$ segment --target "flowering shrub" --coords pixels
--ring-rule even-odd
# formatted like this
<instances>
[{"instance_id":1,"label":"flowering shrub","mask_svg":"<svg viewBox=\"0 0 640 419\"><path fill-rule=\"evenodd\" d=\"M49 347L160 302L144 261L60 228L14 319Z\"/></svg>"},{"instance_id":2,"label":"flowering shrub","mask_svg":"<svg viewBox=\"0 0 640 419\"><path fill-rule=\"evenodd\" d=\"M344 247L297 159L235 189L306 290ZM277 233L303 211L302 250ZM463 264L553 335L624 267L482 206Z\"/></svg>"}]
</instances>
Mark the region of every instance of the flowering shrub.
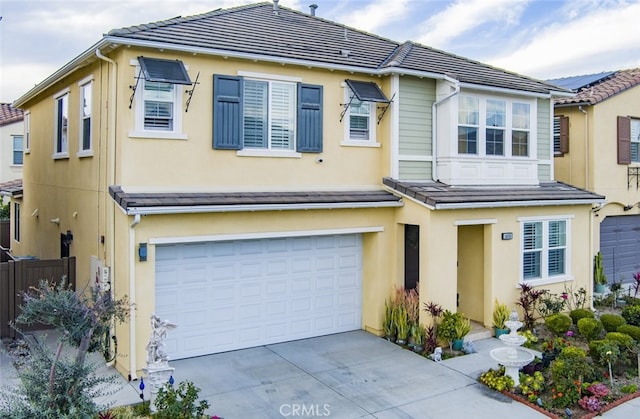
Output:
<instances>
[{"instance_id":1,"label":"flowering shrub","mask_svg":"<svg viewBox=\"0 0 640 419\"><path fill-rule=\"evenodd\" d=\"M537 371L532 375L524 374L520 374L520 384L519 388L521 393L525 397L531 402L535 402L538 398L544 389L544 383L545 379L541 371Z\"/></svg>"},{"instance_id":2,"label":"flowering shrub","mask_svg":"<svg viewBox=\"0 0 640 419\"><path fill-rule=\"evenodd\" d=\"M502 366L497 370L489 369L489 370L481 374L479 378L479 381L484 384L488 387L495 390L500 391L509 390L514 387L514 383L513 379L509 376L505 374L506 370L504 366Z\"/></svg>"},{"instance_id":3,"label":"flowering shrub","mask_svg":"<svg viewBox=\"0 0 640 419\"><path fill-rule=\"evenodd\" d=\"M602 383L594 383L587 387L587 391L597 398L602 398L608 395L610 392L609 388L604 384Z\"/></svg>"},{"instance_id":4,"label":"flowering shrub","mask_svg":"<svg viewBox=\"0 0 640 419\"><path fill-rule=\"evenodd\" d=\"M571 383L567 383L551 388L552 398L552 406L555 407L564 408L576 404L580 400L581 396L581 389L582 383L578 380Z\"/></svg>"},{"instance_id":5,"label":"flowering shrub","mask_svg":"<svg viewBox=\"0 0 640 419\"><path fill-rule=\"evenodd\" d=\"M584 409L591 412L595 412L599 411L602 407L601 401L596 397L594 396L586 396L584 397L578 401L578 404Z\"/></svg>"}]
</instances>

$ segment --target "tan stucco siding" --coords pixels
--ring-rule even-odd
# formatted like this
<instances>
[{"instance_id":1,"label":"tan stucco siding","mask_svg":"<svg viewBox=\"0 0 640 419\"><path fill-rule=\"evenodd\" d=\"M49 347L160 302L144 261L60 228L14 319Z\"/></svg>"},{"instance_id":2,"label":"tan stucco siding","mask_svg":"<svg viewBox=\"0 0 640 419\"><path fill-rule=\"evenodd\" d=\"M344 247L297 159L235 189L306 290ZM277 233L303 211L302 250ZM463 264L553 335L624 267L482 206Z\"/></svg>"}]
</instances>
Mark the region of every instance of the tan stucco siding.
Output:
<instances>
[{"instance_id":1,"label":"tan stucco siding","mask_svg":"<svg viewBox=\"0 0 640 419\"><path fill-rule=\"evenodd\" d=\"M187 186L191 188L245 188L262 189L276 186L281 189L324 188L340 185L344 188L379 184L382 177L383 154L381 149L388 146L389 116L383 118L375 128L379 147L354 147L341 145L344 139L344 121L339 122L345 100L343 83L346 78L377 82L390 97L389 79L334 72L303 69L296 67L221 58L178 54L172 55L163 54L163 58L182 59L192 78L199 72L200 78L189 107L189 111L182 114L182 131L188 139L175 140L150 138L135 138L128 136L135 125L135 111L125 106L118 106L118 120L123 122L118 127L118 167L117 182L124 185L146 187L178 188ZM295 78L303 83L323 86L323 153L302 153L299 158L276 158L239 156L235 150L213 150L212 145L213 116L212 108L213 74L240 76L247 73ZM119 84L132 83L136 69L135 65L121 65ZM120 61L128 63L138 55L155 56L155 52L127 50ZM130 92L120 88L121 96L118 102L128 101ZM315 160L320 156L323 160L322 164Z\"/></svg>"},{"instance_id":2,"label":"tan stucco siding","mask_svg":"<svg viewBox=\"0 0 640 419\"><path fill-rule=\"evenodd\" d=\"M218 240L222 235L226 240L250 238L256 235L260 236L296 234L303 232L310 235L326 232L345 232L360 228L377 230L363 233L362 312L362 328L377 333L381 332L384 301L392 292L397 261L391 256L395 251L396 230L394 221L395 208L385 209L293 211L207 214L190 214L151 216L142 217L140 224L131 229L132 218L118 212L116 227L118 232L116 254L119 264L115 267L116 295L130 295L129 272L129 256L134 255L135 294L136 363L138 370L144 366L145 348L150 332L149 317L155 309L155 261L156 243ZM123 325L118 327L118 338L121 350L126 351L129 346L129 325ZM138 262L137 249L139 243L148 243L148 261ZM130 362L123 359L118 362L118 368L123 372L127 371ZM133 233L133 239L127 235Z\"/></svg>"},{"instance_id":3,"label":"tan stucco siding","mask_svg":"<svg viewBox=\"0 0 640 419\"><path fill-rule=\"evenodd\" d=\"M435 302L452 311L457 311L456 300L466 298L474 300L467 305L471 315L482 312L482 318L477 320L483 322L485 326L491 326L493 302L496 298L514 308L519 292L518 284L521 280L521 259L522 245L521 218L565 216L570 220L570 251L567 259L570 269L570 275L566 281L543 284L538 287L559 293L567 286L576 290L581 287L591 291L591 266L589 245L592 231L588 206L525 207L485 209L449 210L429 210L407 198L404 208L399 209L398 222L420 225L420 293L422 302ZM478 249L458 241L461 237L482 245L482 260ZM463 279L461 284L459 275L474 273L472 280ZM478 300L472 292L482 288L482 301ZM502 240L502 233L512 233L512 240ZM421 313L422 322L429 322L427 314ZM459 270L461 263L466 273ZM483 262L475 266L474 260ZM465 292L472 293L465 296Z\"/></svg>"}]
</instances>

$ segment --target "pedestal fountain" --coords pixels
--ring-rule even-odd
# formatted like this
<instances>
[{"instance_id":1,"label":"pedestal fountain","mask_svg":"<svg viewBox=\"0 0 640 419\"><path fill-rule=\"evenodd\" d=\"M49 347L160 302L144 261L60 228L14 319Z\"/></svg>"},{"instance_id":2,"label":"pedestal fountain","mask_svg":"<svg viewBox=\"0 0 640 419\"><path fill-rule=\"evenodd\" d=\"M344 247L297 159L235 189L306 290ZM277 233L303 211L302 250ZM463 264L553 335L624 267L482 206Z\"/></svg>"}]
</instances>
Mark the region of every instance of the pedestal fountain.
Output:
<instances>
[{"instance_id":1,"label":"pedestal fountain","mask_svg":"<svg viewBox=\"0 0 640 419\"><path fill-rule=\"evenodd\" d=\"M517 312L512 310L508 321L504 321L506 326L511 332L508 334L500 335L499 338L507 347L497 348L490 351L490 356L500 364L506 368L506 374L512 378L516 387L520 385L519 378L519 369L532 362L535 356L531 351L521 347L527 339L518 334L517 330L522 327L523 323L519 321Z\"/></svg>"}]
</instances>

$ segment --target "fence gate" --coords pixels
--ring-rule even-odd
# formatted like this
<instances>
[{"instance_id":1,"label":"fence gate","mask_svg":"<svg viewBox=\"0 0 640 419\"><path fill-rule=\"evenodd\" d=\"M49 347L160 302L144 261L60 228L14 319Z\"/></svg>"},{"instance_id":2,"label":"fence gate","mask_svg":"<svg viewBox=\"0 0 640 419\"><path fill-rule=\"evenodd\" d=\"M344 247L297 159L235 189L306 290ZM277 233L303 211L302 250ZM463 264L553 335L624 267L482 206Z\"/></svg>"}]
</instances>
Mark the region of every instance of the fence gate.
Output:
<instances>
[{"instance_id":1,"label":"fence gate","mask_svg":"<svg viewBox=\"0 0 640 419\"><path fill-rule=\"evenodd\" d=\"M20 314L20 306L22 302L21 293L26 292L32 287L37 287L42 279L57 283L65 275L68 282L74 290L76 283L76 273L75 256L61 259L47 260L17 260L0 263L0 337L16 338L16 331L8 325ZM29 327L22 327L24 331L41 329L47 326L39 325L33 325Z\"/></svg>"}]
</instances>

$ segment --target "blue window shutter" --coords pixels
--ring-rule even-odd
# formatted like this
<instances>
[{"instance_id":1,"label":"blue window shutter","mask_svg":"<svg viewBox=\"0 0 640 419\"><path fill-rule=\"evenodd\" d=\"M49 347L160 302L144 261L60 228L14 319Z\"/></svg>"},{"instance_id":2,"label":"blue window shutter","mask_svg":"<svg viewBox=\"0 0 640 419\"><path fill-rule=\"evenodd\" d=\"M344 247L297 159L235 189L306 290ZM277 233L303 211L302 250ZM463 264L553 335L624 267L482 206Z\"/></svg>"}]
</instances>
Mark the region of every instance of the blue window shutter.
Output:
<instances>
[{"instance_id":1,"label":"blue window shutter","mask_svg":"<svg viewBox=\"0 0 640 419\"><path fill-rule=\"evenodd\" d=\"M238 150L242 148L242 131L243 109L242 97L243 87L243 81L242 77L238 77L222 75L214 75L213 102L213 149L221 149Z\"/></svg>"},{"instance_id":2,"label":"blue window shutter","mask_svg":"<svg viewBox=\"0 0 640 419\"><path fill-rule=\"evenodd\" d=\"M318 85L298 84L298 91L297 134L297 152L307 152L318 153L322 152L323 123L322 111L323 107L323 87Z\"/></svg>"}]
</instances>

